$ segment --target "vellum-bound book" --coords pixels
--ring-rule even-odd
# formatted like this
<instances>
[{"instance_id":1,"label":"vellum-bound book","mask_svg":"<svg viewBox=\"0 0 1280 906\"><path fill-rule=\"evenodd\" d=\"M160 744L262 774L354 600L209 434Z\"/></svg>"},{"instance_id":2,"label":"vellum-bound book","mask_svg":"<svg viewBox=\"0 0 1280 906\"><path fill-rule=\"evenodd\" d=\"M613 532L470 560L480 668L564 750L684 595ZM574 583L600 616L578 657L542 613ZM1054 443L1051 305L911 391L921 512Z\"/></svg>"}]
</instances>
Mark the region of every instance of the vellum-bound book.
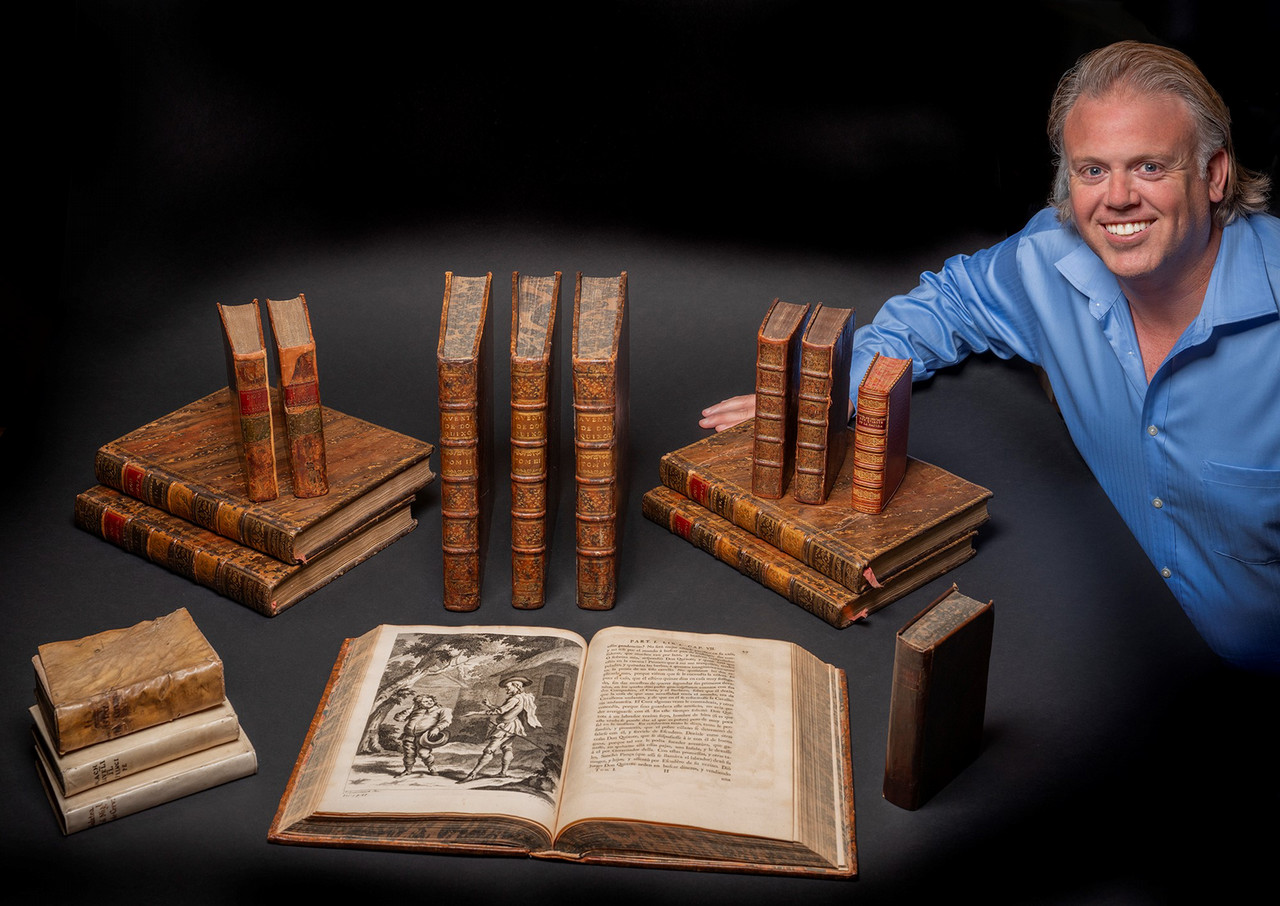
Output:
<instances>
[{"instance_id":1,"label":"vellum-bound book","mask_svg":"<svg viewBox=\"0 0 1280 906\"><path fill-rule=\"evenodd\" d=\"M268 835L274 843L451 853L526 856L595 863L852 878L857 872L846 681L843 672L788 642L618 627L600 630L590 644L570 631L525 627L383 626L344 644Z\"/></svg>"}]
</instances>

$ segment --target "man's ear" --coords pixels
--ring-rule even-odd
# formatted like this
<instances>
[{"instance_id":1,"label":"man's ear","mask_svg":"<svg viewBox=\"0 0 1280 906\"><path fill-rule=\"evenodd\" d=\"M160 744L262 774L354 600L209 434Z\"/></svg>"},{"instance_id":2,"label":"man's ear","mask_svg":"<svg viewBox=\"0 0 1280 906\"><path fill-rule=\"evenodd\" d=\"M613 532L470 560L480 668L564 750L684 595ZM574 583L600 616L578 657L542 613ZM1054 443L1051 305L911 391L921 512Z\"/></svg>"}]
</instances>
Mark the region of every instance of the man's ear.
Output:
<instances>
[{"instance_id":1,"label":"man's ear","mask_svg":"<svg viewBox=\"0 0 1280 906\"><path fill-rule=\"evenodd\" d=\"M1206 174L1210 201L1215 204L1221 202L1225 196L1229 170L1229 161L1227 152L1225 148L1220 148L1209 158Z\"/></svg>"}]
</instances>

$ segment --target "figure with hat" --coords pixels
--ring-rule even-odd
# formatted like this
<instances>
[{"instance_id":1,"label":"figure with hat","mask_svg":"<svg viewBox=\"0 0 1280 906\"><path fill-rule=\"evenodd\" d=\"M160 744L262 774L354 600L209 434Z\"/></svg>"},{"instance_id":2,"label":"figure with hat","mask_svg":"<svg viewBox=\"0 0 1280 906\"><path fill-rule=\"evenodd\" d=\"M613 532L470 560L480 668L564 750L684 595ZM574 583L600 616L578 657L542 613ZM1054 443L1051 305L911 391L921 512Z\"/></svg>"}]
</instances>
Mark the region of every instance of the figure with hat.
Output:
<instances>
[{"instance_id":1,"label":"figure with hat","mask_svg":"<svg viewBox=\"0 0 1280 906\"><path fill-rule=\"evenodd\" d=\"M501 752L501 769L497 776L507 777L514 757L513 742L516 737L527 737L527 728L539 728L541 724L537 717L534 694L524 690L532 681L526 676L514 676L503 681L502 688L508 697L499 705L493 705L486 699L484 704L489 716L490 728L486 742L476 764L466 776L464 782L478 778L480 772L494 757L497 753Z\"/></svg>"},{"instance_id":2,"label":"figure with hat","mask_svg":"<svg viewBox=\"0 0 1280 906\"><path fill-rule=\"evenodd\" d=\"M433 749L445 744L449 739L447 728L451 725L453 717L452 710L442 707L431 694L421 693L414 696L411 706L393 716L393 720L405 720L401 738L403 769L396 777L408 775L413 770L416 760L420 755L429 775L435 775Z\"/></svg>"}]
</instances>

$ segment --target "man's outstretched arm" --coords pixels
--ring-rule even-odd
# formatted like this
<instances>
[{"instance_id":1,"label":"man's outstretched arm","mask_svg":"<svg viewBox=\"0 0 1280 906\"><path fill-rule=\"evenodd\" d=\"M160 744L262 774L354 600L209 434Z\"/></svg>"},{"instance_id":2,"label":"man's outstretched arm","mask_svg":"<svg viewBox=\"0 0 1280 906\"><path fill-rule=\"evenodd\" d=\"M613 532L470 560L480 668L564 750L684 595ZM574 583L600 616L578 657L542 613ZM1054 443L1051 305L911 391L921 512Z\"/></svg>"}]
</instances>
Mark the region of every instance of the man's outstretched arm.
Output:
<instances>
[{"instance_id":1,"label":"man's outstretched arm","mask_svg":"<svg viewBox=\"0 0 1280 906\"><path fill-rule=\"evenodd\" d=\"M753 393L729 398L702 410L702 417L699 422L700 427L713 429L719 432L734 426L754 416L756 398Z\"/></svg>"}]
</instances>

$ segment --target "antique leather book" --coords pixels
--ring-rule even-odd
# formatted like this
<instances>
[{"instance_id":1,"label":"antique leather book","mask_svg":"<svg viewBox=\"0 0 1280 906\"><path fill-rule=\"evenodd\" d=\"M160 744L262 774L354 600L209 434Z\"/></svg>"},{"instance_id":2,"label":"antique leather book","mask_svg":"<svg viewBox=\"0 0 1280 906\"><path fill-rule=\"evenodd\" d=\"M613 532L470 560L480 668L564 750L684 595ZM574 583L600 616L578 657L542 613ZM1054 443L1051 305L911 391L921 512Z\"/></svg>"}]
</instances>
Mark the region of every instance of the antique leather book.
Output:
<instances>
[{"instance_id":1,"label":"antique leather book","mask_svg":"<svg viewBox=\"0 0 1280 906\"><path fill-rule=\"evenodd\" d=\"M270 843L477 855L519 855L584 863L848 878L858 873L845 673L790 642L626 627L602 628L588 641L567 630L533 627L382 626L344 643L267 835ZM496 726L520 725L525 735L506 757L484 752ZM417 742L410 758L394 743L407 734ZM444 720L451 717L443 736L418 729Z\"/></svg>"},{"instance_id":2,"label":"antique leather book","mask_svg":"<svg viewBox=\"0 0 1280 906\"><path fill-rule=\"evenodd\" d=\"M319 390L315 343L305 296L301 293L296 298L285 300L267 300L268 313L277 352L284 417L293 494L303 498L320 496L328 493L323 416Z\"/></svg>"},{"instance_id":3,"label":"antique leather book","mask_svg":"<svg viewBox=\"0 0 1280 906\"><path fill-rule=\"evenodd\" d=\"M843 464L847 450L850 389L849 369L854 329L854 314L853 310L817 305L802 340L797 417L795 471L792 495L801 503L820 504L826 501Z\"/></svg>"},{"instance_id":4,"label":"antique leather book","mask_svg":"<svg viewBox=\"0 0 1280 906\"><path fill-rule=\"evenodd\" d=\"M578 607L600 611L616 604L618 555L625 516L629 399L629 349L627 275L625 271L616 277L576 277L571 353L573 393L576 495L575 514Z\"/></svg>"},{"instance_id":5,"label":"antique leather book","mask_svg":"<svg viewBox=\"0 0 1280 906\"><path fill-rule=\"evenodd\" d=\"M133 553L267 616L275 616L417 527L410 511L412 497L397 501L373 516L341 542L302 564L287 563L208 531L105 486L97 485L78 495L75 506L75 525L127 551Z\"/></svg>"},{"instance_id":6,"label":"antique leather book","mask_svg":"<svg viewBox=\"0 0 1280 906\"><path fill-rule=\"evenodd\" d=\"M642 499L643 513L649 519L833 626L841 629L873 613L967 560L975 553L973 546L975 531L959 537L905 565L883 580L879 586L855 593L703 507L663 485L647 491Z\"/></svg>"},{"instance_id":7,"label":"antique leather book","mask_svg":"<svg viewBox=\"0 0 1280 906\"><path fill-rule=\"evenodd\" d=\"M242 730L234 740L188 754L113 781L108 784L65 796L52 778L53 771L46 761L42 749L36 748L38 773L63 834L68 835L118 819L256 773L258 756Z\"/></svg>"},{"instance_id":8,"label":"antique leather book","mask_svg":"<svg viewBox=\"0 0 1280 906\"><path fill-rule=\"evenodd\" d=\"M754 435L752 489L756 496L776 499L786 492L795 466L796 422L799 384L800 345L809 316L810 306L775 299L765 316L757 335L755 431Z\"/></svg>"},{"instance_id":9,"label":"antique leather book","mask_svg":"<svg viewBox=\"0 0 1280 906\"><path fill-rule=\"evenodd\" d=\"M556 470L559 454L559 404L556 339L561 273L547 276L512 275L512 316L510 358L511 380L510 426L511 446L511 590L513 607L534 610L544 605L548 550L553 531L556 495Z\"/></svg>"},{"instance_id":10,"label":"antique leather book","mask_svg":"<svg viewBox=\"0 0 1280 906\"><path fill-rule=\"evenodd\" d=\"M184 607L164 616L120 629L107 630L78 639L41 644L33 658L36 698L56 752L64 754L217 705L226 698L222 662Z\"/></svg>"},{"instance_id":11,"label":"antique leather book","mask_svg":"<svg viewBox=\"0 0 1280 906\"><path fill-rule=\"evenodd\" d=\"M853 444L852 506L863 513L878 514L885 508L896 491L906 470L911 398L912 360L891 358L876 354L858 388Z\"/></svg>"},{"instance_id":12,"label":"antique leather book","mask_svg":"<svg viewBox=\"0 0 1280 906\"><path fill-rule=\"evenodd\" d=\"M466 277L447 272L437 351L441 458L440 463L444 608L453 611L471 611L479 607L492 504L492 337L490 297L492 275Z\"/></svg>"},{"instance_id":13,"label":"antique leather book","mask_svg":"<svg viewBox=\"0 0 1280 906\"><path fill-rule=\"evenodd\" d=\"M855 592L862 593L911 562L978 528L987 521L990 491L931 464L909 458L907 470L892 507L877 515L864 514L833 502L822 505L803 504L788 496L774 501L751 495L750 454L753 428L750 420L664 455L658 464L661 482ZM833 487L834 500L847 501L851 493L852 457L847 457Z\"/></svg>"},{"instance_id":14,"label":"antique leather book","mask_svg":"<svg viewBox=\"0 0 1280 906\"><path fill-rule=\"evenodd\" d=\"M954 585L899 631L896 641L883 791L884 799L911 811L923 805L978 756L981 747L994 619L994 606L965 596Z\"/></svg>"},{"instance_id":15,"label":"antique leather book","mask_svg":"<svg viewBox=\"0 0 1280 906\"><path fill-rule=\"evenodd\" d=\"M231 396L225 387L100 447L95 458L95 480L214 533L288 563L308 562L345 539L375 515L424 489L435 476L430 467L431 444L324 407L329 494L313 498L298 498L288 492L271 501L253 502L245 495L239 472ZM284 437L277 437L278 455L286 458Z\"/></svg>"},{"instance_id":16,"label":"antique leather book","mask_svg":"<svg viewBox=\"0 0 1280 906\"><path fill-rule=\"evenodd\" d=\"M227 360L228 384L232 389L244 494L252 501L271 500L278 495L275 440L266 348L263 336L259 306L256 299L251 303L240 305L217 305L222 325Z\"/></svg>"},{"instance_id":17,"label":"antique leather book","mask_svg":"<svg viewBox=\"0 0 1280 906\"><path fill-rule=\"evenodd\" d=\"M33 738L52 779L61 795L68 796L102 785L194 752L235 740L240 733L237 715L228 701L178 718L63 754L58 753L39 706L30 706Z\"/></svg>"}]
</instances>

